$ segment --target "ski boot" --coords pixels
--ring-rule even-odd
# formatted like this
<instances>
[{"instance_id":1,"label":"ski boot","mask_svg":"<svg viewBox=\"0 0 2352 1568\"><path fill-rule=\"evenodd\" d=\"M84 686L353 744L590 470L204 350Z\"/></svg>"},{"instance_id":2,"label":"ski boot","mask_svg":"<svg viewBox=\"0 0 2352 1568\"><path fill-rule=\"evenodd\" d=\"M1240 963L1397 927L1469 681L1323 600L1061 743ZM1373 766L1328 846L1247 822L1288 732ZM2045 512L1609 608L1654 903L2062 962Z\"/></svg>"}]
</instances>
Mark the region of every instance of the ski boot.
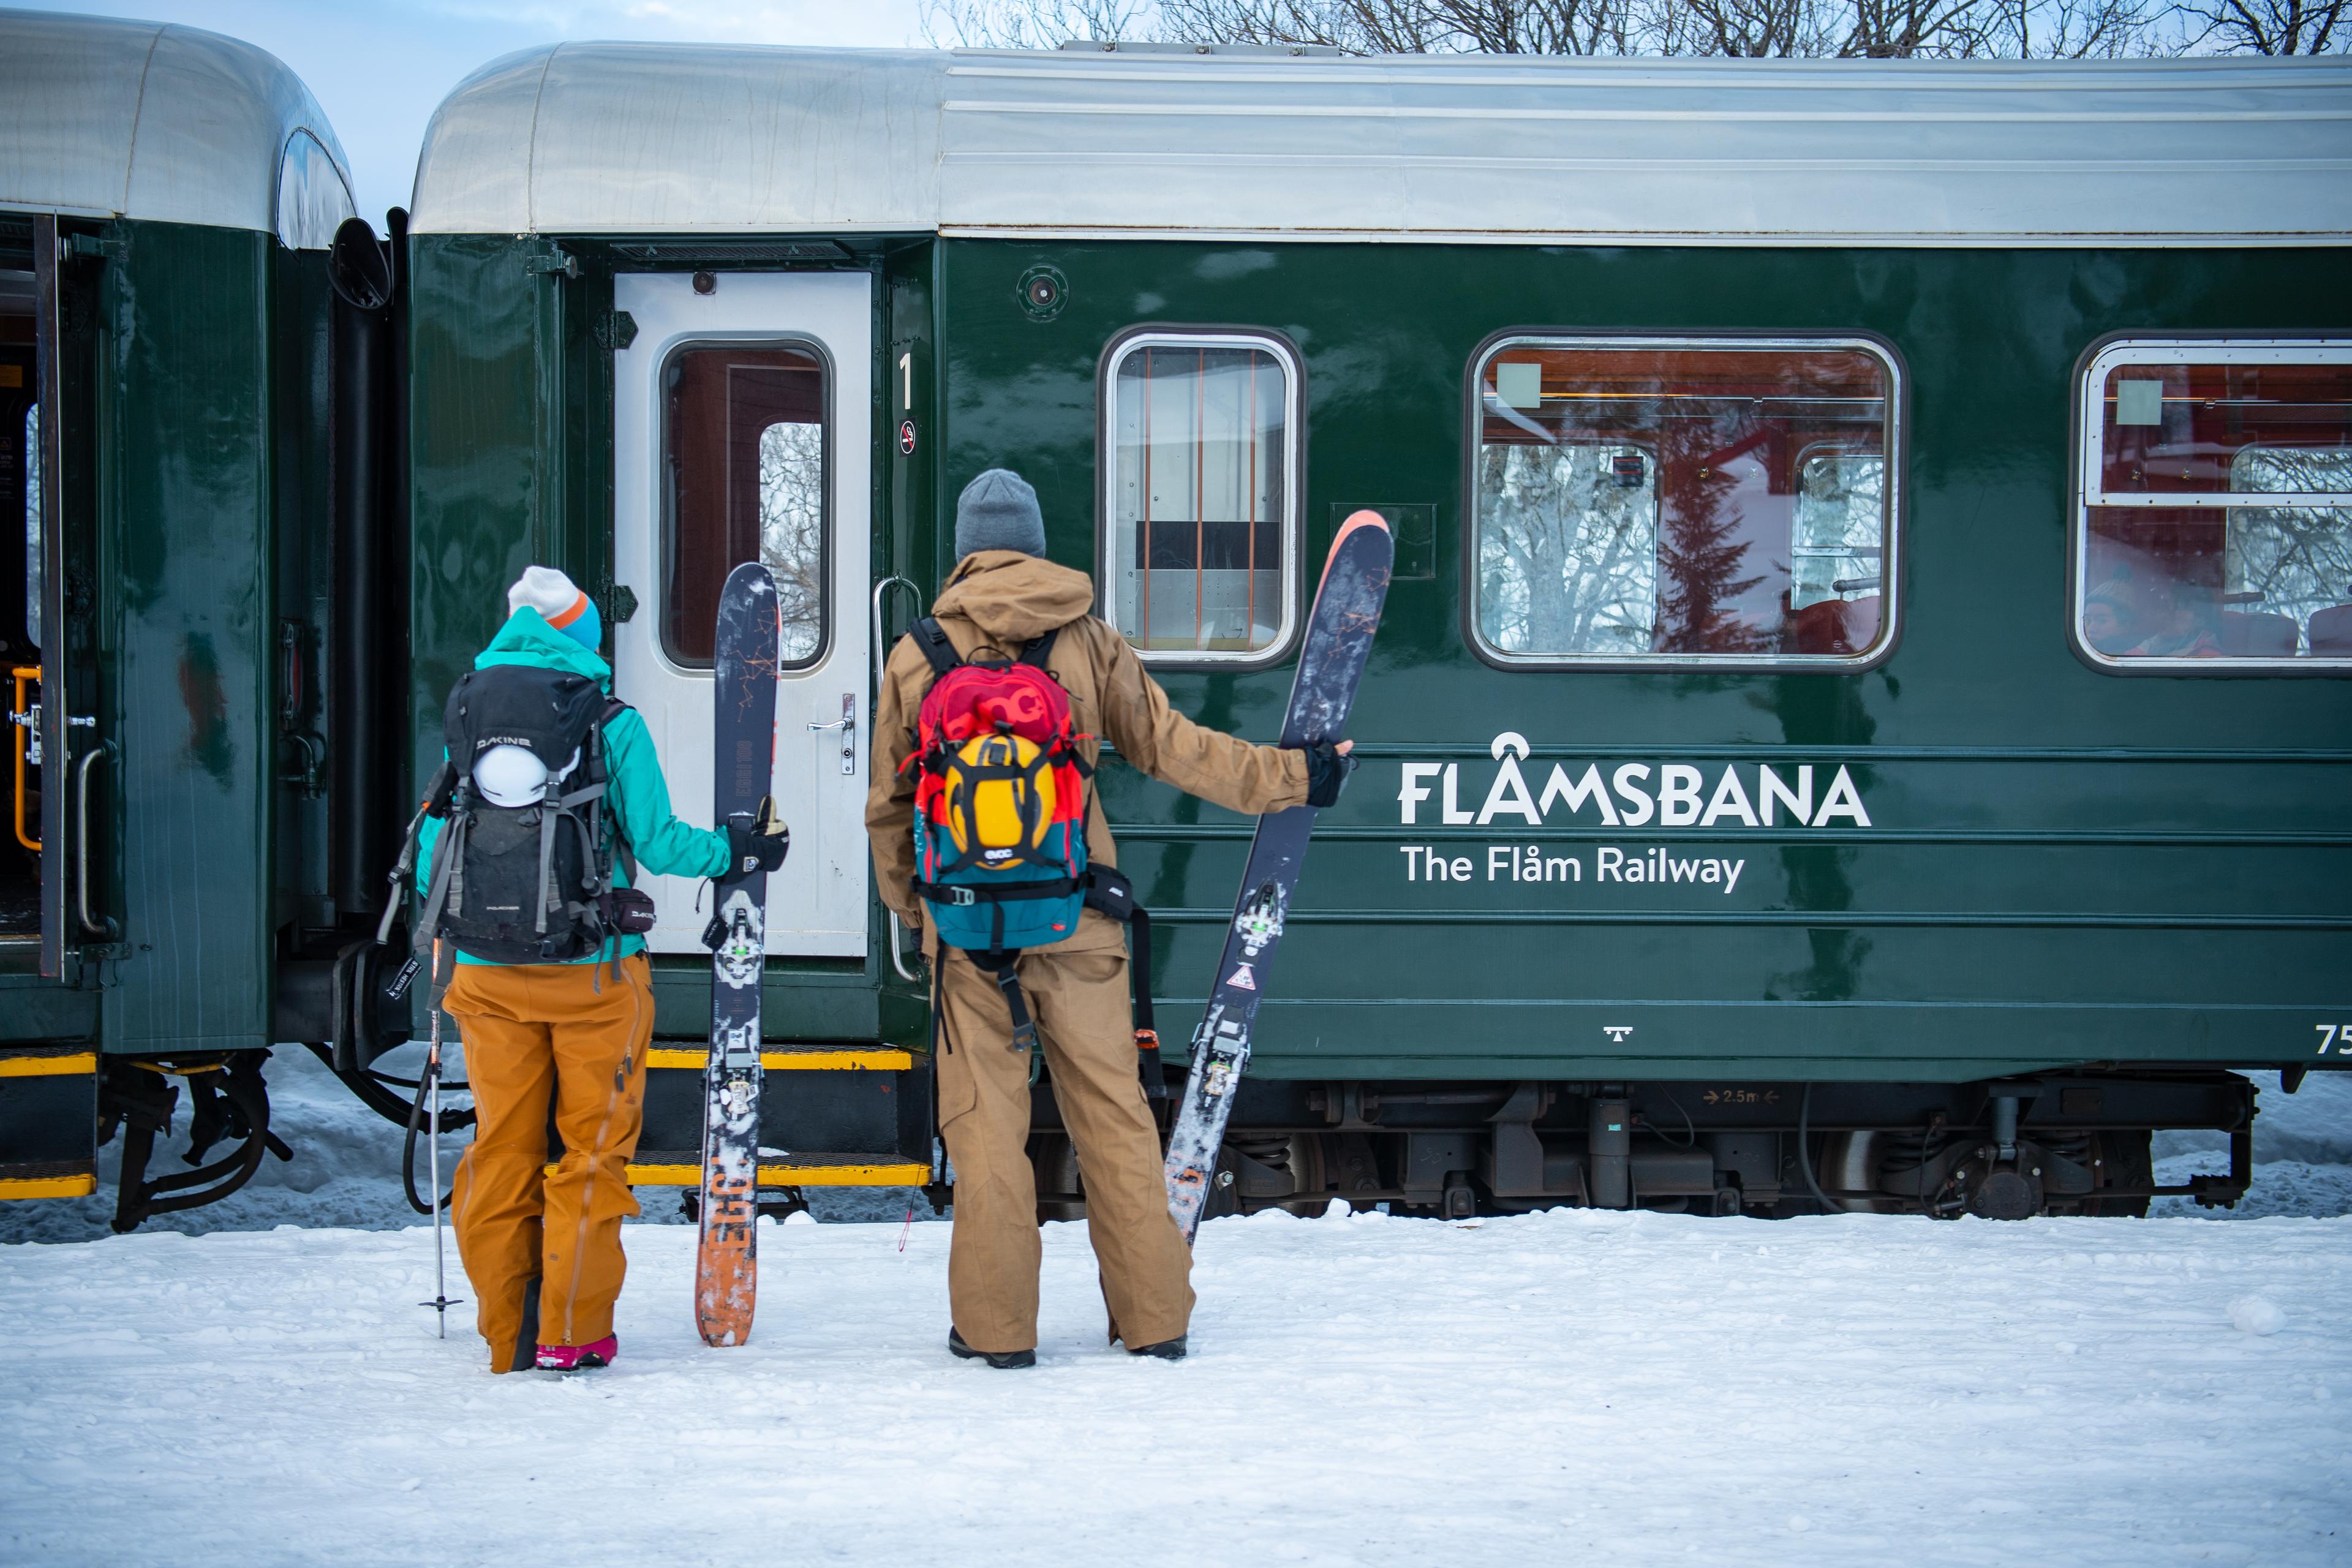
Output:
<instances>
[{"instance_id":1,"label":"ski boot","mask_svg":"<svg viewBox=\"0 0 2352 1568\"><path fill-rule=\"evenodd\" d=\"M1145 1345L1130 1345L1127 1347L1129 1354L1136 1357L1147 1357L1167 1361L1180 1361L1187 1355L1187 1335L1180 1335L1171 1340Z\"/></svg>"},{"instance_id":2,"label":"ski boot","mask_svg":"<svg viewBox=\"0 0 2352 1568\"><path fill-rule=\"evenodd\" d=\"M1001 1370L1034 1367L1035 1363L1034 1350L1023 1350L997 1352L983 1352L974 1349L964 1341L958 1331L951 1325L947 1345L952 1354L961 1359L982 1359L992 1368Z\"/></svg>"},{"instance_id":3,"label":"ski boot","mask_svg":"<svg viewBox=\"0 0 2352 1568\"><path fill-rule=\"evenodd\" d=\"M538 1344L536 1364L538 1369L568 1372L593 1369L609 1365L617 1356L616 1336L609 1335L583 1346Z\"/></svg>"}]
</instances>

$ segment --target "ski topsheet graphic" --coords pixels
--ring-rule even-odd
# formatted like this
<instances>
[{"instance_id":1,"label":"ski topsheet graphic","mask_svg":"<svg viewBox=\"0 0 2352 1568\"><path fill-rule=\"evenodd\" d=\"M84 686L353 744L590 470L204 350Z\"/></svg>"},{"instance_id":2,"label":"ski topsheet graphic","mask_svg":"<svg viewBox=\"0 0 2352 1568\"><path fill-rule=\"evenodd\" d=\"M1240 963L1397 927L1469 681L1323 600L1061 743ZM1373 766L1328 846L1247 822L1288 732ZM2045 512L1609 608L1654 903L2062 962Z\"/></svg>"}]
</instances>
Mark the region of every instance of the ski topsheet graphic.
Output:
<instances>
[{"instance_id":1,"label":"ski topsheet graphic","mask_svg":"<svg viewBox=\"0 0 2352 1568\"><path fill-rule=\"evenodd\" d=\"M699 1332L711 1346L740 1345L749 1339L756 1300L755 1229L761 1100L761 983L763 968L767 873L733 865L716 885L714 916L704 938L712 950L712 1004L705 1094L703 1152L695 1303ZM750 824L772 784L780 626L777 594L769 570L752 562L735 568L725 584L718 613L715 657L714 824Z\"/></svg>"},{"instance_id":2,"label":"ski topsheet graphic","mask_svg":"<svg viewBox=\"0 0 2352 1568\"><path fill-rule=\"evenodd\" d=\"M1192 1042L1190 1073L1171 1131L1165 1164L1171 1210L1189 1243L1206 1206L1233 1100L1249 1058L1252 1027L1272 960L1280 942L1318 810L1305 805L1260 818L1209 1005ZM1358 511L1344 522L1331 546L1308 626L1281 737L1286 746L1343 739L1347 719L1370 650L1391 577L1394 546L1385 521L1376 512Z\"/></svg>"}]
</instances>

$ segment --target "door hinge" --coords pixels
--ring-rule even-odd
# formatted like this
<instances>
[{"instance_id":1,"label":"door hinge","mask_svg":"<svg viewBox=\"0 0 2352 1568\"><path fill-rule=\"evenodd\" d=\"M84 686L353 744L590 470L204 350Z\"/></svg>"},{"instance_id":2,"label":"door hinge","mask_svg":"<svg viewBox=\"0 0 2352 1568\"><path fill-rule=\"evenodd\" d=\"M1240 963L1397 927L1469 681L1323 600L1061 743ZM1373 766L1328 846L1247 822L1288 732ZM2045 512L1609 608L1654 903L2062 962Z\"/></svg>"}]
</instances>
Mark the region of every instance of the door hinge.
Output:
<instances>
[{"instance_id":1,"label":"door hinge","mask_svg":"<svg viewBox=\"0 0 2352 1568\"><path fill-rule=\"evenodd\" d=\"M616 310L596 321L592 334L597 347L609 352L627 351L636 338L639 329L631 313L624 310Z\"/></svg>"},{"instance_id":2,"label":"door hinge","mask_svg":"<svg viewBox=\"0 0 2352 1568\"><path fill-rule=\"evenodd\" d=\"M555 242L543 239L532 242L522 253L522 267L526 277L553 274L576 279L580 270L577 258L568 254Z\"/></svg>"},{"instance_id":3,"label":"door hinge","mask_svg":"<svg viewBox=\"0 0 2352 1568\"><path fill-rule=\"evenodd\" d=\"M127 253L127 242L114 234L96 235L77 232L59 236L59 248L62 258L68 261L121 261Z\"/></svg>"},{"instance_id":4,"label":"door hinge","mask_svg":"<svg viewBox=\"0 0 2352 1568\"><path fill-rule=\"evenodd\" d=\"M625 584L613 584L608 595L611 621L616 625L626 623L633 617L638 607L638 600L631 588Z\"/></svg>"}]
</instances>

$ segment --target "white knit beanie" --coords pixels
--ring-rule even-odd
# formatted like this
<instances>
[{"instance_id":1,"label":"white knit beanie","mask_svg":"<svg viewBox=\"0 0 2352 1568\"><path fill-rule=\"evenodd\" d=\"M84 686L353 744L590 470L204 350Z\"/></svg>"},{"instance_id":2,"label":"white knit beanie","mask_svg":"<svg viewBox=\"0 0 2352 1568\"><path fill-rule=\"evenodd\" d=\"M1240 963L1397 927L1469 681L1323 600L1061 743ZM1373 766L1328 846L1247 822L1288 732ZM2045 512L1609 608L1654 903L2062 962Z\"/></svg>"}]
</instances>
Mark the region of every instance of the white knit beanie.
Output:
<instances>
[{"instance_id":1,"label":"white knit beanie","mask_svg":"<svg viewBox=\"0 0 2352 1568\"><path fill-rule=\"evenodd\" d=\"M587 597L562 571L534 564L527 567L520 578L509 589L508 599L509 614L527 605L536 610L552 629L564 630L593 608Z\"/></svg>"}]
</instances>

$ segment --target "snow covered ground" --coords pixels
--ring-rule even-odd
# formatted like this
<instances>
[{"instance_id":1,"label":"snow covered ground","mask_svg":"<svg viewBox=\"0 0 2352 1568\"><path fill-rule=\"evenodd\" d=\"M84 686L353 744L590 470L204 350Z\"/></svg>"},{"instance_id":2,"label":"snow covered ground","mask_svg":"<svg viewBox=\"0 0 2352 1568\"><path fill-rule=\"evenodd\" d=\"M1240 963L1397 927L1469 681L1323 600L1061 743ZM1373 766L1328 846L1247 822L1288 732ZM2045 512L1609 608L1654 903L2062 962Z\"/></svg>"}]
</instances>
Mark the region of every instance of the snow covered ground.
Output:
<instances>
[{"instance_id":1,"label":"snow covered ground","mask_svg":"<svg viewBox=\"0 0 2352 1568\"><path fill-rule=\"evenodd\" d=\"M432 1238L398 1195L398 1139L305 1055L281 1050L270 1069L279 1127L299 1154L224 1205L107 1237L110 1200L1 1206L0 1251L0 1563L898 1563L994 1564L1863 1563L2352 1563L2352 1338L2342 1331L2352 1216L2352 1077L2313 1078L2292 1098L2264 1083L2256 1188L2231 1225L2173 1199L2179 1217L1990 1224L1853 1215L1769 1222L1570 1211L1459 1224L1359 1216L1217 1220L1201 1237L1194 1357L1171 1366L1107 1350L1084 1224L1046 1226L1042 1366L999 1374L945 1355L947 1226L903 1224L900 1194L830 1194L826 1213L876 1222L763 1226L761 1318L749 1348L708 1351L692 1330L690 1231L672 1223L633 1226L618 1365L589 1375L490 1377L466 1304L432 1337ZM2164 1180L2227 1163L2220 1139L2168 1134L2157 1150Z\"/></svg>"},{"instance_id":2,"label":"snow covered ground","mask_svg":"<svg viewBox=\"0 0 2352 1568\"><path fill-rule=\"evenodd\" d=\"M1476 1223L1272 1215L1211 1222L1200 1237L1194 1357L1169 1365L1108 1350L1083 1224L1047 1226L1042 1365L1000 1373L945 1355L946 1226L794 1224L763 1229L761 1315L750 1347L708 1351L692 1329L690 1236L682 1226L635 1227L617 1365L593 1374L488 1376L465 1307L433 1338L429 1232L322 1230L133 1237L0 1251L0 1560L14 1563L1108 1564L1810 1563L2323 1564L2352 1562L2352 1339L2342 1332L2352 1219L1956 1222L1852 1215L1769 1223L1564 1210Z\"/></svg>"},{"instance_id":3,"label":"snow covered ground","mask_svg":"<svg viewBox=\"0 0 2352 1568\"><path fill-rule=\"evenodd\" d=\"M0 1560L7 1563L2348 1563L2352 1552L2352 1336L2339 1331L2352 1270L2352 1079L2312 1078L2296 1097L2264 1084L2256 1189L2231 1226L2197 1217L1984 1224L1849 1215L1772 1223L1569 1211L1459 1225L1367 1216L1220 1220L1201 1232L1196 1356L1170 1367L1107 1351L1085 1225L1048 1225L1043 1366L1000 1373L947 1359L946 1226L900 1224L897 1194L833 1194L833 1216L888 1212L891 1222L764 1226L760 1323L747 1350L706 1351L691 1324L691 1234L677 1224L632 1226L618 1366L587 1375L488 1377L468 1304L433 1339L433 1244L397 1193L397 1138L301 1054L280 1050L271 1070L280 1129L298 1156L226 1204L107 1237L108 1199L1 1207L0 1248ZM2218 1139L2170 1134L2158 1148L2165 1180L2226 1163Z\"/></svg>"}]
</instances>

